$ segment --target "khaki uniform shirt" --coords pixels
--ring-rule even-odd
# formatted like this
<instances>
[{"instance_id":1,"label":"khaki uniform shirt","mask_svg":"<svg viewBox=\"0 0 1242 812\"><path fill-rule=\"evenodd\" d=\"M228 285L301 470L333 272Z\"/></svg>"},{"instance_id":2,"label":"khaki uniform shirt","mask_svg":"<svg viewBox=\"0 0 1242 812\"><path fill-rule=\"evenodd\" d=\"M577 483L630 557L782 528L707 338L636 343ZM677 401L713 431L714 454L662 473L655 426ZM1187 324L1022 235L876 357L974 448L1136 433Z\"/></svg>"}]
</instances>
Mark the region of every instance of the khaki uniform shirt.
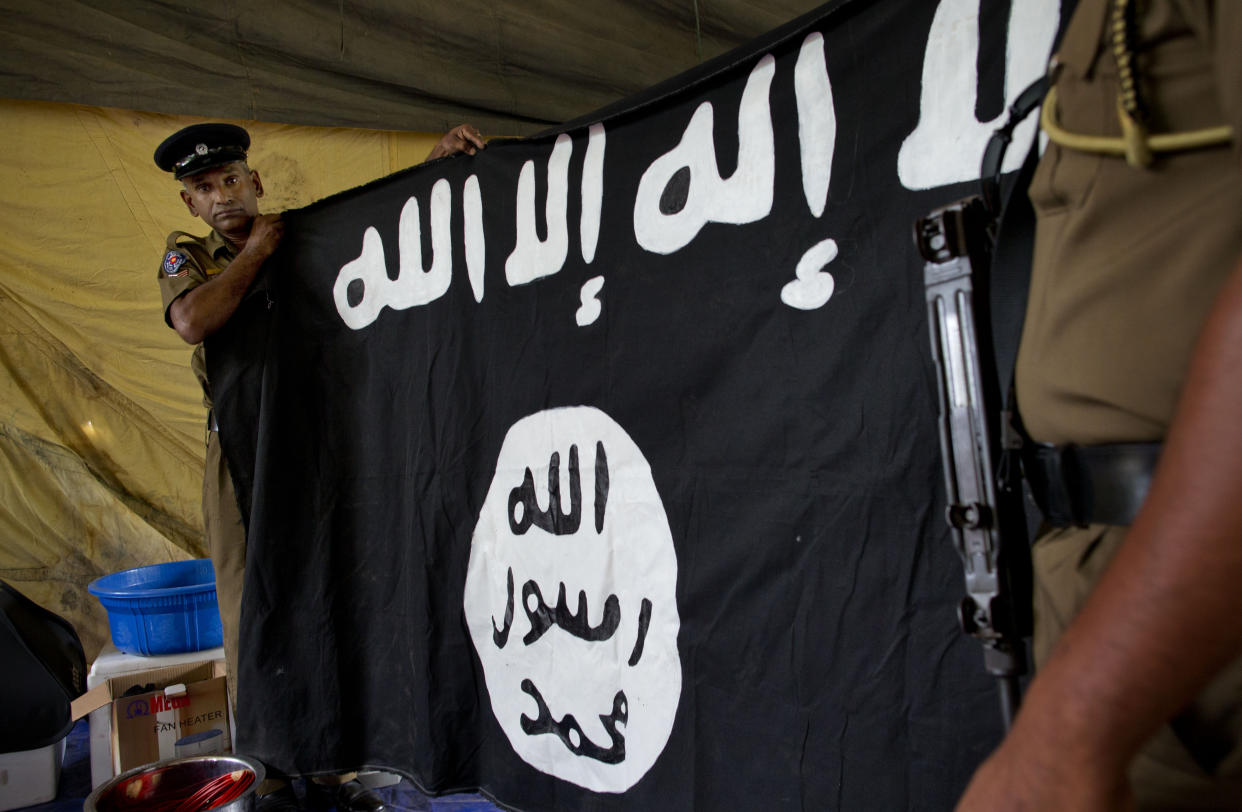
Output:
<instances>
[{"instance_id":1,"label":"khaki uniform shirt","mask_svg":"<svg viewBox=\"0 0 1242 812\"><path fill-rule=\"evenodd\" d=\"M1086 444L1161 440L1169 424L1193 344L1217 292L1242 255L1242 163L1238 146L1242 127L1242 1L1151 0L1139 5L1143 12L1135 54L1154 133L1191 130L1229 123L1236 133L1232 145L1158 155L1152 167L1138 170L1118 157L1076 151L1049 143L1029 191L1038 218L1029 303L1016 371L1020 412L1031 435L1041 442ZM1058 52L1057 105L1061 126L1073 133L1118 136L1117 67L1104 41L1109 2L1082 0Z\"/></svg>"},{"instance_id":2,"label":"khaki uniform shirt","mask_svg":"<svg viewBox=\"0 0 1242 812\"><path fill-rule=\"evenodd\" d=\"M1161 441L1171 421L1193 346L1222 283L1242 259L1242 47L1242 1L1150 0L1139 4L1141 18L1135 54L1154 133L1182 132L1230 123L1235 134L1231 144L1157 156L1150 168L1133 168L1122 158L1048 145L1029 189L1037 220L1031 287L1016 373L1019 407L1027 430L1039 442L1088 444ZM1238 809L1242 797L1242 660L1237 660L1147 744L1130 765L1130 779L1141 809L1187 808ZM1081 608L1125 537L1125 527L1093 525L1056 529L1042 535L1032 549L1035 584L1035 657L1040 665ZM1107 43L1108 0L1081 0L1058 51L1056 112L1062 129L1082 135L1119 136L1117 67Z\"/></svg>"},{"instance_id":3,"label":"khaki uniform shirt","mask_svg":"<svg viewBox=\"0 0 1242 812\"><path fill-rule=\"evenodd\" d=\"M235 494L216 431L207 431L202 498L202 511L208 551L215 571L217 597L223 632L223 645L228 668L230 701L235 703L240 620L246 545L245 527L237 505ZM203 239L180 231L169 235L159 274L165 321L171 326L170 307L177 298L222 272L236 256L233 246L215 230ZM210 411L212 407L211 392L206 372L204 344L195 346L191 361L192 370L202 386L204 406Z\"/></svg>"},{"instance_id":4,"label":"khaki uniform shirt","mask_svg":"<svg viewBox=\"0 0 1242 812\"><path fill-rule=\"evenodd\" d=\"M229 242L217 232L213 230L206 238L199 238L181 231L173 232L167 239L167 247L159 272L159 283L162 297L165 322L171 326L170 308L175 299L202 284L225 269L238 253ZM212 406L211 394L206 372L204 346L200 343L195 347L191 360L191 367L203 390L203 404L209 411Z\"/></svg>"}]
</instances>

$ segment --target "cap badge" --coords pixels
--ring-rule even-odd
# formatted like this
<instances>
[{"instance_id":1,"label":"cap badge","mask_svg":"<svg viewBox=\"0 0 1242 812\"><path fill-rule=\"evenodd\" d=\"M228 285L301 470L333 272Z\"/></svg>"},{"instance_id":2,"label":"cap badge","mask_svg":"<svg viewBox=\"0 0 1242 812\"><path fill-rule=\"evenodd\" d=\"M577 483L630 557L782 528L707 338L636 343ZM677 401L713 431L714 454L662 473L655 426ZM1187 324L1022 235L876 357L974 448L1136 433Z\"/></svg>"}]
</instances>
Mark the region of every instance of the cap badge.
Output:
<instances>
[{"instance_id":1,"label":"cap badge","mask_svg":"<svg viewBox=\"0 0 1242 812\"><path fill-rule=\"evenodd\" d=\"M198 143L195 148L195 152L200 156L207 155L209 151L207 145L203 143Z\"/></svg>"}]
</instances>

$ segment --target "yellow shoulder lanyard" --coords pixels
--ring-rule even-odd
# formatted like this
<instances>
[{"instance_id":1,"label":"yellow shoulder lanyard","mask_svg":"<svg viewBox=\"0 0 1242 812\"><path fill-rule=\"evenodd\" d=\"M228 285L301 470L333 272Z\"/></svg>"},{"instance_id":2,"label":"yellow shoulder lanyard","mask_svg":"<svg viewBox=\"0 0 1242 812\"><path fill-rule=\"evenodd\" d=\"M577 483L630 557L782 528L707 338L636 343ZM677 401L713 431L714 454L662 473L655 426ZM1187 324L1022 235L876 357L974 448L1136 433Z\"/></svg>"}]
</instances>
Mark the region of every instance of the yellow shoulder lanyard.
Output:
<instances>
[{"instance_id":1,"label":"yellow shoulder lanyard","mask_svg":"<svg viewBox=\"0 0 1242 812\"><path fill-rule=\"evenodd\" d=\"M1113 0L1110 24L1112 52L1118 68L1119 84L1117 108L1122 136L1102 136L1073 133L1062 128L1057 121L1055 86L1049 88L1041 110L1041 127L1053 143L1074 150L1124 156L1130 165L1139 168L1150 166L1156 152L1176 152L1228 143L1233 137L1233 129L1227 125L1173 133L1149 134L1144 123L1146 116L1134 73L1132 39L1134 33L1132 0Z\"/></svg>"}]
</instances>

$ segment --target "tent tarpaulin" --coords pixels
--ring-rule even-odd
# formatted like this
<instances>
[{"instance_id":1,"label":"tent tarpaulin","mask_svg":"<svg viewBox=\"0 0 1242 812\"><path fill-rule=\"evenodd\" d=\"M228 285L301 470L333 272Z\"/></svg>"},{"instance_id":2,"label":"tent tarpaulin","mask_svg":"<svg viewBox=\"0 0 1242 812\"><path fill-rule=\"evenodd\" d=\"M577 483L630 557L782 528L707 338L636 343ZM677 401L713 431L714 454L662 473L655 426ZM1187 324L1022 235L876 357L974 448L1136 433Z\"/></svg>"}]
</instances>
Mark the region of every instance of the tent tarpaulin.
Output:
<instances>
[{"instance_id":1,"label":"tent tarpaulin","mask_svg":"<svg viewBox=\"0 0 1242 812\"><path fill-rule=\"evenodd\" d=\"M629 0L454 0L277 0L273 2L208 4L183 0L49 0L37 3L0 0L0 97L47 100L191 115L323 125L436 132L470 120L490 134L520 135L585 114L729 50L814 8L817 0L691 0L648 2Z\"/></svg>"},{"instance_id":2,"label":"tent tarpaulin","mask_svg":"<svg viewBox=\"0 0 1242 812\"><path fill-rule=\"evenodd\" d=\"M91 658L108 636L102 608L86 591L87 582L103 573L183 557L204 555L199 499L204 445L204 417L199 389L189 369L190 350L162 320L157 274L169 231L204 231L177 197L178 185L152 163L152 150L168 133L197 119L100 108L32 102L0 101L0 208L5 225L0 231L0 577L75 624ZM436 136L243 122L255 136L251 160L266 182L265 211L297 207L420 162L434 144Z\"/></svg>"}]
</instances>

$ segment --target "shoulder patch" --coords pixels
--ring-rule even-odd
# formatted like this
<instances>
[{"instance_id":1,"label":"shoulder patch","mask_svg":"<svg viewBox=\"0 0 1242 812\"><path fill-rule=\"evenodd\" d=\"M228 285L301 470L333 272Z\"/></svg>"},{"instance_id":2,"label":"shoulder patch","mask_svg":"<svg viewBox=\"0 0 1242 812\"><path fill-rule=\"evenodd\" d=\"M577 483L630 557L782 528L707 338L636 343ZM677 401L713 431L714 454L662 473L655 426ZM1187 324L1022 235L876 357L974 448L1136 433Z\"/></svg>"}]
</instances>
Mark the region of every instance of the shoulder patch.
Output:
<instances>
[{"instance_id":1,"label":"shoulder patch","mask_svg":"<svg viewBox=\"0 0 1242 812\"><path fill-rule=\"evenodd\" d=\"M188 258L186 254L178 250L171 250L166 253L162 263L162 269L168 276L177 277L185 275L188 271L184 266Z\"/></svg>"}]
</instances>

